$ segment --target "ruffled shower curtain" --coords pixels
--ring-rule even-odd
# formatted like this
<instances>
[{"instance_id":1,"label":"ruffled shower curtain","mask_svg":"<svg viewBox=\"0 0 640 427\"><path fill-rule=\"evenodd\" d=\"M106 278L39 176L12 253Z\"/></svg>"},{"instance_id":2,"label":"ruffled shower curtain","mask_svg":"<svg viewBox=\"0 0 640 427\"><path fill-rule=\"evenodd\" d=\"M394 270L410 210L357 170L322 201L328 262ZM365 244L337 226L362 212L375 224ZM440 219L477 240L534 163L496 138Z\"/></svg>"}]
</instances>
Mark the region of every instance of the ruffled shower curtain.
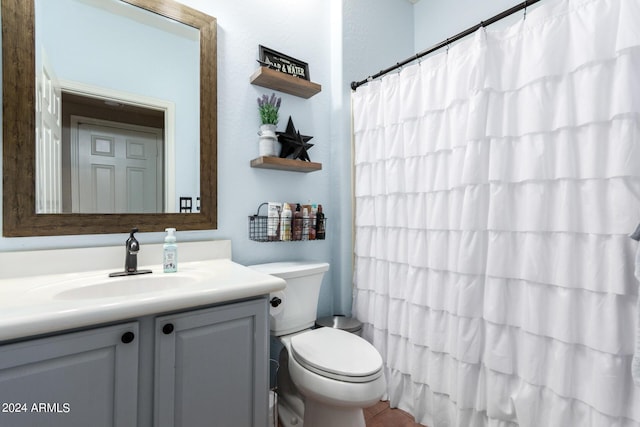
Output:
<instances>
[{"instance_id":1,"label":"ruffled shower curtain","mask_svg":"<svg viewBox=\"0 0 640 427\"><path fill-rule=\"evenodd\" d=\"M546 2L506 30L479 29L473 36L443 52L359 88L353 95L356 217L354 315L364 322L364 335L384 356L390 404L406 409L428 427L457 426L587 427L640 426L640 388L632 383L631 368L637 311L638 285L634 277L634 255L637 243L628 237L640 220L640 0L568 0Z\"/></svg>"}]
</instances>

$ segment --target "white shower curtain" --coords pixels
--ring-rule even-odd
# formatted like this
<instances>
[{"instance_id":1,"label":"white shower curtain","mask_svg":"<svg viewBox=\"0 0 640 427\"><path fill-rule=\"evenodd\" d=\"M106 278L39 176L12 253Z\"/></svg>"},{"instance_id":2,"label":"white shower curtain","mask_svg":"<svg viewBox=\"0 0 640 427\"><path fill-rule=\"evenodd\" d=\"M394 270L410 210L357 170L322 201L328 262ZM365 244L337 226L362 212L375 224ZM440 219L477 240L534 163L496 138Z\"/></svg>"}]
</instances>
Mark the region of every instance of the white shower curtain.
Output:
<instances>
[{"instance_id":1,"label":"white shower curtain","mask_svg":"<svg viewBox=\"0 0 640 427\"><path fill-rule=\"evenodd\" d=\"M406 409L427 426L640 427L640 388L632 383L631 366L636 324L638 285L634 277L634 254L637 243L627 237L640 221L640 0L571 0L546 2L506 30L481 29L471 37L443 52L359 88L353 95L355 152L356 241L354 315L364 322L364 336L378 348L384 358L390 404Z\"/></svg>"}]
</instances>

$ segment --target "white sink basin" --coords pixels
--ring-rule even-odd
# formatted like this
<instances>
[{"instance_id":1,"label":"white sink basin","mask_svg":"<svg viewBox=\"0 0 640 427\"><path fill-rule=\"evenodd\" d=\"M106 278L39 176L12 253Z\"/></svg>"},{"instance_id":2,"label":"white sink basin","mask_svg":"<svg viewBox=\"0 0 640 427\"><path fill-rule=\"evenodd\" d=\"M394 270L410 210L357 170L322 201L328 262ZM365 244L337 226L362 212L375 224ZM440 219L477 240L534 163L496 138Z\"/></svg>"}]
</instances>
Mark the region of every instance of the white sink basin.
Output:
<instances>
[{"instance_id":1,"label":"white sink basin","mask_svg":"<svg viewBox=\"0 0 640 427\"><path fill-rule=\"evenodd\" d=\"M193 276L178 274L146 274L144 275L135 275L116 278L107 278L99 282L94 282L89 285L67 289L55 294L54 298L59 299L94 299L101 298L118 297L175 290L197 283L199 279Z\"/></svg>"}]
</instances>

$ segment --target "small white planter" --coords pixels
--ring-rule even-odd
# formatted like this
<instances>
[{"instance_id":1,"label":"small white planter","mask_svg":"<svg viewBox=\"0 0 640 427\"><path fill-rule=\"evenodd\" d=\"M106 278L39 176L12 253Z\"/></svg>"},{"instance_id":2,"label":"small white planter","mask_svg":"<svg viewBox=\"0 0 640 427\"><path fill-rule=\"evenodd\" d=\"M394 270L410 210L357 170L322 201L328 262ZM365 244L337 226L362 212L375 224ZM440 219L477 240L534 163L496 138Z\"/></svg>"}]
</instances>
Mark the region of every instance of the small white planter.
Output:
<instances>
[{"instance_id":1,"label":"small white planter","mask_svg":"<svg viewBox=\"0 0 640 427\"><path fill-rule=\"evenodd\" d=\"M260 126L260 130L258 133L259 137L259 156L279 156L279 143L277 139L275 131L276 129L276 125L270 124L264 124Z\"/></svg>"}]
</instances>

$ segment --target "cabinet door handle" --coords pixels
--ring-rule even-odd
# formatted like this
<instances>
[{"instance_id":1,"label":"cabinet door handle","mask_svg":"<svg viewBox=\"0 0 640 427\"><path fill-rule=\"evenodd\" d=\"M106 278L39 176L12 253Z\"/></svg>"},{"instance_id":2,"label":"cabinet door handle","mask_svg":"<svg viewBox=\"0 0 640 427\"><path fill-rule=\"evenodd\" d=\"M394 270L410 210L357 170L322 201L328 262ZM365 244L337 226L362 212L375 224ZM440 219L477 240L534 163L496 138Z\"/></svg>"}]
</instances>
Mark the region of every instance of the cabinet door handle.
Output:
<instances>
[{"instance_id":1,"label":"cabinet door handle","mask_svg":"<svg viewBox=\"0 0 640 427\"><path fill-rule=\"evenodd\" d=\"M169 324L165 324L162 329L163 333L167 335L172 333L174 330L174 325L171 323L167 323Z\"/></svg>"},{"instance_id":2,"label":"cabinet door handle","mask_svg":"<svg viewBox=\"0 0 640 427\"><path fill-rule=\"evenodd\" d=\"M126 332L122 335L121 340L122 342L126 344L130 343L134 340L135 336L136 335L132 332Z\"/></svg>"}]
</instances>

